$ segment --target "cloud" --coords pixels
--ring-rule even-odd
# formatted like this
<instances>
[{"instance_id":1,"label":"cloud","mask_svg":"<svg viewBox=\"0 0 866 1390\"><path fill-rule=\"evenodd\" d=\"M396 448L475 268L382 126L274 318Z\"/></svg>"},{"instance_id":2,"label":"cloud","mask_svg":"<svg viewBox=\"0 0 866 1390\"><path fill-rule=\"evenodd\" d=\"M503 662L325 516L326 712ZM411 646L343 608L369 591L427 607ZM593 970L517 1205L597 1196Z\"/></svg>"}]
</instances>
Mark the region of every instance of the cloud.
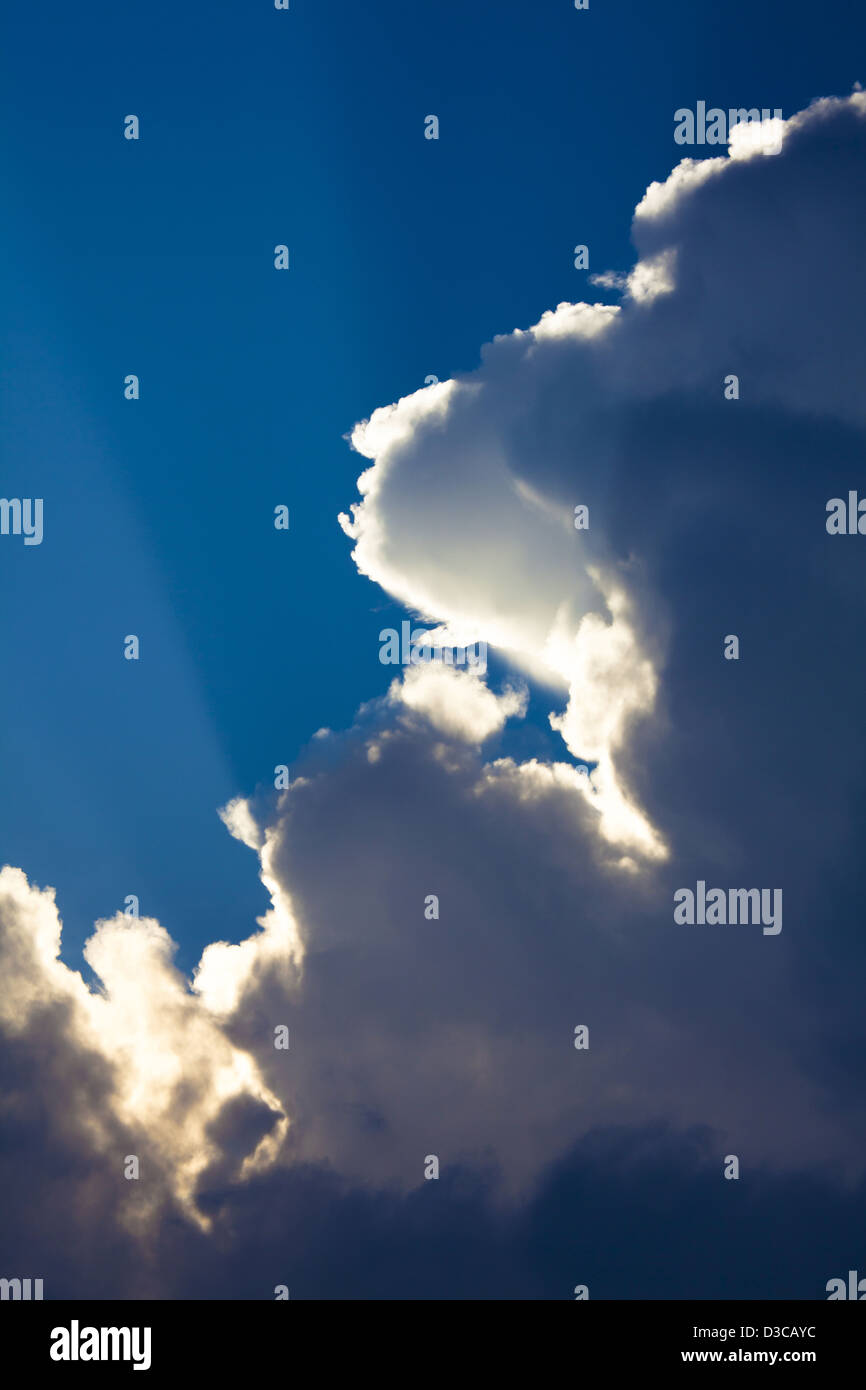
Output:
<instances>
[{"instance_id":1,"label":"cloud","mask_svg":"<svg viewBox=\"0 0 866 1390\"><path fill-rule=\"evenodd\" d=\"M256 1141L241 1159L252 1171L282 1139L288 1123L276 1097L264 1086L253 1058L233 1046L172 964L174 943L156 920L118 916L98 923L83 953L101 983L98 990L87 989L81 976L59 961L61 926L52 889L33 888L20 870L6 867L0 871L0 958L4 980L0 1023L11 1038L30 1038L48 1026L56 1033L55 1046L82 1063L74 1084L50 1098L56 1112L72 1111L86 1145L104 1153L112 1143L116 1182L120 1186L127 1156L137 1157L144 1176L142 1201L133 1180L129 1181L128 1219L135 1223L146 1217L165 1183L189 1217L201 1219L192 1197L198 1181L216 1154L209 1132L230 1105L243 1096L257 1105L259 1123ZM79 1107L89 1073L97 1065L104 1087L100 1108ZM116 1134L125 1134L125 1150L116 1145Z\"/></svg>"},{"instance_id":2,"label":"cloud","mask_svg":"<svg viewBox=\"0 0 866 1390\"><path fill-rule=\"evenodd\" d=\"M360 572L460 642L487 641L508 673L498 695L473 672L417 667L361 709L351 730L314 736L286 793L236 798L222 813L227 829L255 853L272 906L245 942L212 941L190 983L176 971L165 926L121 917L98 923L84 956L99 980L95 990L59 959L60 924L53 895L9 867L0 874L1 1025L12 1061L0 1074L4 1106L16 1123L10 1182L47 1135L34 1175L56 1230L59 1268L71 1271L95 1210L103 1209L118 1268L132 1239L147 1245L143 1284L177 1260L173 1289L225 1288L206 1255L217 1244L237 1284L240 1259L258 1251L263 1285L286 1264L277 1244L290 1226L300 1232L310 1287L357 1288L357 1274L317 1270L310 1222L326 1210L365 1247L387 1249L392 1289L404 1250L393 1223L430 1242L436 1191L450 1240L487 1288L556 1297L534 1266L516 1255L550 1228L557 1193L579 1217L581 1191L631 1193L655 1170L654 1143L695 1202L728 1151L790 1212L805 1189L841 1224L862 1176L862 1012L857 979L866 951L860 931L864 676L856 645L866 617L858 539L826 536L824 502L856 485L864 442L861 252L866 98L858 92L791 117L776 155L738 135L725 158L684 162L638 204L632 229L638 256L620 305L562 305L485 347L478 370L375 411L351 435L367 466L352 513L342 518ZM675 925L672 893L696 882L784 888L784 933ZM145 1182L122 1179L127 1153L140 1154ZM425 1157L438 1155L443 1187L423 1181ZM740 661L723 660L726 634L741 637ZM739 376L740 399L725 400L724 378ZM590 1049L574 1049L575 1026L589 1027ZM682 1279L667 1267L664 1286L682 1296ZM290 1049L274 1048L275 1028L289 1028ZM589 528L574 527L577 506L588 507ZM548 728L528 727L540 702ZM632 1145L640 1174L621 1156Z\"/></svg>"},{"instance_id":3,"label":"cloud","mask_svg":"<svg viewBox=\"0 0 866 1390\"><path fill-rule=\"evenodd\" d=\"M639 253L624 306L561 305L532 328L494 340L477 372L382 408L355 429L351 443L374 464L358 479L362 498L340 522L355 542L354 557L361 572L430 620L453 623L487 641L535 678L568 690L568 712L554 723L574 757L597 759L602 825L628 854L663 855L667 847L627 783L622 747L630 723L651 719L667 635L658 592L647 586L647 565L656 558L654 536L625 536L635 513L630 499L640 494L644 528L657 530L659 509L672 507L666 485L680 481L673 467L656 474L658 492L650 500L634 466L652 459L656 441L628 435L651 427L641 416L653 403L703 404L705 418L680 432L676 447L699 449L729 372L741 376L744 401L862 424L863 337L858 319L865 272L851 232L864 208L851 151L862 146L866 96L856 92L848 100L822 101L789 121L737 128L726 158L683 161L665 183L652 185L635 213L634 234ZM573 509L589 507L589 529L570 528ZM696 461L690 488L715 485ZM616 712L601 726L597 713L610 702ZM673 424L672 404L662 427Z\"/></svg>"},{"instance_id":4,"label":"cloud","mask_svg":"<svg viewBox=\"0 0 866 1390\"><path fill-rule=\"evenodd\" d=\"M507 718L524 716L527 702L527 690L508 686L499 697L491 691L480 677L469 672L461 672L438 661L409 668L401 681L394 681L389 691L389 701L396 706L403 706L425 716L434 728L453 738L479 744L502 730Z\"/></svg>"}]
</instances>

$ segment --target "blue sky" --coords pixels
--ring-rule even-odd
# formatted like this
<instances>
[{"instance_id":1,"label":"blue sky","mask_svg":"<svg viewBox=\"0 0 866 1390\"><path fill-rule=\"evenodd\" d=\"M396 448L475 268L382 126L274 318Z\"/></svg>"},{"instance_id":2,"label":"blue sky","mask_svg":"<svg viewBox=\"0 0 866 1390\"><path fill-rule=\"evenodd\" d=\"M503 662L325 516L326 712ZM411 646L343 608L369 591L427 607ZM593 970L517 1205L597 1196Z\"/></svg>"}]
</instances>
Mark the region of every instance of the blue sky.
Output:
<instances>
[{"instance_id":1,"label":"blue sky","mask_svg":"<svg viewBox=\"0 0 866 1390\"><path fill-rule=\"evenodd\" d=\"M533 324L562 301L621 301L573 267L573 246L589 245L591 273L632 268L631 216L649 183L664 180L685 151L673 144L674 110L696 105L781 108L787 118L821 96L846 96L860 78L866 20L845 1L696 5L693 0L595 0L581 13L566 0L348 4L294 0L287 14L257 2L71 6L53 1L12 14L0 56L0 120L14 135L0 150L4 214L0 261L0 496L45 498L44 544L0 541L0 861L57 890L65 961L77 970L95 920L113 915L131 893L177 942L179 967L190 972L210 941L242 942L269 903L249 847L228 835L217 808L272 784L274 765L340 766L333 779L355 815L325 797L296 826L280 845L279 866L312 923L317 879L345 879L370 935L394 865L348 846L367 818L386 846L395 827L362 780L367 765L353 743L305 752L318 729L350 730L360 705L384 695L395 673L379 661L379 629L400 624L408 609L358 571L336 517L355 501L363 460L345 436L376 408L478 367L483 343ZM766 728L796 698L773 682L799 637L776 619L788 549L768 581L759 544L728 587L726 550L691 532L669 563L653 557L659 590L681 620L671 647L678 656L747 611L763 646L730 699L728 773L743 743L754 753L755 803L742 809L728 783L706 815L717 863L735 863L738 820L765 826L792 791L772 757L792 758L785 732L752 749L746 711L760 710ZM797 476L819 456L829 470L790 502L792 509L851 486L862 426L788 423ZM504 734L501 749L519 758L575 758L549 730L548 712L565 710L566 694L530 683L527 719ZM686 713L718 698L703 659L670 690L685 746L702 758L707 735ZM771 414L739 455L769 496L791 461ZM421 811L417 821L444 876L460 858L459 811ZM564 898L549 882L570 851L552 849L538 828L539 862L526 861L539 922ZM681 790L679 763L653 809L663 832L688 838L700 818ZM826 581L842 608L803 605L813 623L841 633L861 583L855 563ZM829 1011L819 1020L840 1108L848 1108L844 1031ZM826 827L859 801L820 769L811 814ZM651 739L628 750L629 773L642 788L664 760ZM774 871L803 827L760 843ZM379 792L401 806L399 775L383 766ZM670 484L661 429L646 458ZM809 974L823 948L811 940L791 968ZM469 867L453 889L486 908ZM536 843L533 829L510 824L501 844ZM141 661L123 660L123 637L140 636ZM719 231L698 218L687 229L695 244ZM532 1296L550 1296L549 1271L531 1275ZM291 270L274 271L274 245L290 246ZM290 531L273 530L273 508L290 507ZM140 376L141 400L124 400L126 374ZM126 114L139 115L141 139L122 138ZM439 115L440 140L423 139L427 114ZM514 978L526 968L525 942L514 945ZM839 719L852 718L860 666ZM852 866L839 899L857 901ZM413 520L421 550L427 524L423 508ZM745 558L738 521L727 544ZM407 769L423 766L415 745L405 751ZM812 293L806 237L802 286ZM331 817L336 842L319 857ZM627 473L637 499L645 473ZM495 683L510 673L497 655ZM627 538L639 549L639 517Z\"/></svg>"}]
</instances>

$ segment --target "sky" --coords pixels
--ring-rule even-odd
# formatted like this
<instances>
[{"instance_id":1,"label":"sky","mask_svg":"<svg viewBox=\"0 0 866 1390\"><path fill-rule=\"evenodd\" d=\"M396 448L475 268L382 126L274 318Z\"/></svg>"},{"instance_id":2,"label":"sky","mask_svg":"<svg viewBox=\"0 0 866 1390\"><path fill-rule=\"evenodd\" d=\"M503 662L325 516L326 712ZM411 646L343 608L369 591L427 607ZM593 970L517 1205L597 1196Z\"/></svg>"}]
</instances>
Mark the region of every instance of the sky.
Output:
<instances>
[{"instance_id":1,"label":"sky","mask_svg":"<svg viewBox=\"0 0 866 1390\"><path fill-rule=\"evenodd\" d=\"M43 1270L47 1296L201 1297L398 1298L606 1298L823 1298L826 1281L864 1262L861 792L864 773L861 536L828 534L826 502L865 487L862 333L866 22L846 4L733 3L719 16L691 3L394 3L89 5L86 14L54 1L7 17L0 60L5 213L0 252L0 497L45 499L42 544L0 534L0 932L4 1190L18 1195L1 1248L10 1273ZM407 620L461 645L488 643L488 672L383 665L380 633ZM674 894L699 885L783 892L781 924L676 922ZM783 114L716 147L676 144L674 112L698 104Z\"/></svg>"}]
</instances>

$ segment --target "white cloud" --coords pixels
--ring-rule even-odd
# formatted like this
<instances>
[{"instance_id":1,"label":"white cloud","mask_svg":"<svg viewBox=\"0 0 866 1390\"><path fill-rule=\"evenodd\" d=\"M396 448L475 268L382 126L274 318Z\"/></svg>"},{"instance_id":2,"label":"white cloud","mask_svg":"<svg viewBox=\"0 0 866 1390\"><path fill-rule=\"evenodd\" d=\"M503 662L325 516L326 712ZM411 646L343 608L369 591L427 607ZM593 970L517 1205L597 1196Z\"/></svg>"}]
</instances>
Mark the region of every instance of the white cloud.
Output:
<instances>
[{"instance_id":1,"label":"white cloud","mask_svg":"<svg viewBox=\"0 0 866 1390\"><path fill-rule=\"evenodd\" d=\"M817 365L810 338L821 318L830 316L845 345L863 342L855 317L804 282L801 261L832 267L835 278L864 274L857 257L821 252L826 236L846 247L843 208L853 195L840 176L833 188L840 216L830 216L797 173L829 121L865 122L864 93L844 101L824 102L789 120L737 126L725 157L683 161L664 182L651 185L635 213L635 235L640 252L623 306L561 304L531 328L498 337L486 350L476 373L378 410L351 435L354 447L374 462L358 481L363 498L341 522L356 544L353 554L360 571L426 618L471 630L536 680L568 690L566 714L551 721L574 756L597 759L602 832L631 855L665 855L664 836L641 809L619 754L626 732L636 720L651 718L664 660L666 623L640 564L624 563L618 552L617 497L610 487L628 411L673 394L703 390L707 403L720 401L725 375L738 372L746 397L863 418L862 392L853 389L853 360L841 375L831 353ZM544 404L554 395L571 434L567 444L554 435ZM562 524L575 505L592 501L589 530L574 531ZM791 248L780 242L779 228L792 222L805 233ZM782 153L764 158L771 136ZM549 457L553 445L568 458Z\"/></svg>"},{"instance_id":2,"label":"white cloud","mask_svg":"<svg viewBox=\"0 0 866 1390\"><path fill-rule=\"evenodd\" d=\"M472 672L463 672L437 661L408 668L402 681L393 681L388 696L392 704L404 706L427 717L434 727L449 736L478 744L502 730L507 719L525 714L527 699L527 690L508 687L498 697Z\"/></svg>"},{"instance_id":3,"label":"white cloud","mask_svg":"<svg viewBox=\"0 0 866 1390\"><path fill-rule=\"evenodd\" d=\"M128 1209L131 1222L142 1220L168 1188L189 1216L206 1225L192 1199L199 1178L219 1152L210 1131L228 1104L245 1098L261 1108L264 1131L241 1160L250 1168L267 1159L282 1140L288 1122L275 1095L268 1090L251 1055L234 1046L173 965L174 943L158 921L121 915L97 923L83 955L100 980L99 991L88 990L81 976L59 960L61 925L52 889L32 888L22 871L7 866L0 871L0 953L4 985L0 1002L0 1023L10 1035L36 1036L45 1025L46 1009L59 1030L55 1045L77 1056L101 1058L110 1070L111 1088L104 1111L86 1115L91 1144L103 1146L114 1129L122 1128L143 1169L140 1194L130 1180L129 1191L144 1200ZM122 1184L126 1153L116 1148L113 1158L117 1182ZM62 1108L77 1105L74 1093L52 1097L52 1103Z\"/></svg>"}]
</instances>

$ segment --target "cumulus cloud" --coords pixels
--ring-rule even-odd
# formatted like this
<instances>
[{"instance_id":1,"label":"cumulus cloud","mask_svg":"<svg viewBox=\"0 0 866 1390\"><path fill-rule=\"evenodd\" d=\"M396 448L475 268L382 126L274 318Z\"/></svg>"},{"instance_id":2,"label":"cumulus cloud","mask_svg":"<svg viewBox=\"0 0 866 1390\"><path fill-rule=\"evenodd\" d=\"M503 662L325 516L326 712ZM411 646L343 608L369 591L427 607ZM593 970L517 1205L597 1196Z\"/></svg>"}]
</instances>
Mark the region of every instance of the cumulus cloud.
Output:
<instances>
[{"instance_id":1,"label":"cumulus cloud","mask_svg":"<svg viewBox=\"0 0 866 1390\"><path fill-rule=\"evenodd\" d=\"M824 101L788 121L736 127L727 157L683 162L664 183L651 186L635 213L634 233L641 259L628 277L624 306L561 305L531 328L494 341L477 372L379 409L352 434L352 445L374 464L358 480L363 499L340 522L354 541L359 570L431 620L458 623L494 645L531 674L568 690L568 712L555 725L573 755L597 759L603 825L628 853L665 854L663 839L635 801L618 754L630 723L652 715L664 647L664 617L646 613L656 595L646 591L646 563L654 550L652 538L623 553L621 508L627 512L633 462L622 445L630 419L638 428L638 409L678 393L683 401L699 392L708 409L720 399L726 373L741 374L748 400L862 421L862 337L857 320L865 272L848 232L862 208L862 188L851 179L851 144L863 139L866 97L858 92L845 101ZM575 531L568 525L575 505L589 506L589 528ZM814 354L815 333L834 335L836 349ZM821 267L821 286L801 271L812 261ZM597 711L610 702L617 712L600 727Z\"/></svg>"},{"instance_id":2,"label":"cumulus cloud","mask_svg":"<svg viewBox=\"0 0 866 1390\"><path fill-rule=\"evenodd\" d=\"M126 1134L127 1151L114 1144L112 1159L119 1188L127 1157L137 1158L144 1178L140 1191L130 1179L128 1219L137 1223L167 1187L190 1218L202 1219L192 1198L199 1179L219 1155L210 1130L241 1097L253 1105L255 1142L239 1158L252 1171L281 1143L288 1122L277 1099L264 1085L253 1058L232 1045L171 962L175 947L167 932L154 919L119 916L98 923L83 953L99 980L99 989L88 989L81 976L59 961L61 926L53 890L31 887L22 871L7 867L0 871L0 954L4 983L0 1013L0 1024L12 1039L40 1032L49 1019L56 1045L81 1062L82 1077L73 1088L50 1097L53 1106L76 1113L88 1146L103 1154L117 1133ZM88 1065L98 1059L106 1085L102 1105L78 1111Z\"/></svg>"},{"instance_id":3,"label":"cumulus cloud","mask_svg":"<svg viewBox=\"0 0 866 1390\"><path fill-rule=\"evenodd\" d=\"M435 665L412 668L340 735L318 731L288 792L234 800L222 813L227 829L256 853L272 906L245 942L213 941L189 983L173 967L170 935L155 920L99 922L85 953L98 988L61 963L55 898L9 867L0 876L1 1024L21 1075L37 1079L50 1123L4 1071L7 1102L29 1139L44 1125L76 1174L76 1209L91 1211L95 1193L111 1182L111 1228L160 1233L160 1211L180 1212L194 1243L265 1225L272 1210L380 1192L405 1215L422 1193L424 1156L436 1153L445 1172L476 1173L478 1203L494 1230L493 1195L526 1198L546 1170L603 1131L645 1135L661 1118L681 1135L700 1125L707 1164L732 1151L772 1174L828 1163L842 1180L859 1181L864 1119L851 1100L852 1063L845 1041L857 1033L860 875L853 834L866 755L863 670L850 655L866 614L857 544L827 538L823 502L855 485L864 442L861 226L866 97L857 93L792 116L774 143L736 130L726 157L684 162L638 204L632 229L638 256L619 306L563 304L486 346L479 370L376 410L351 436L369 465L358 480L360 499L342 519L360 572L462 644L483 639L512 674L496 694L477 674ZM751 928L682 928L673 923L673 892L702 878L723 886L783 886L786 927L774 940ZM529 712L529 693L547 709L551 757L507 744ZM152 1185L121 1184L122 1154L142 1152ZM725 634L741 635L741 661L722 659ZM573 1048L575 1026L590 1028L589 1051ZM740 377L739 401L722 395L728 373ZM290 1050L273 1047L275 1027L290 1028ZM574 527L578 506L588 507L589 527Z\"/></svg>"},{"instance_id":4,"label":"cumulus cloud","mask_svg":"<svg viewBox=\"0 0 866 1390\"><path fill-rule=\"evenodd\" d=\"M507 719L525 714L528 691L509 686L498 696L485 684L481 677L469 671L463 672L438 662L410 666L401 681L394 681L389 692L389 701L396 706L403 706L425 716L433 726L451 737L479 744L502 730Z\"/></svg>"}]
</instances>

